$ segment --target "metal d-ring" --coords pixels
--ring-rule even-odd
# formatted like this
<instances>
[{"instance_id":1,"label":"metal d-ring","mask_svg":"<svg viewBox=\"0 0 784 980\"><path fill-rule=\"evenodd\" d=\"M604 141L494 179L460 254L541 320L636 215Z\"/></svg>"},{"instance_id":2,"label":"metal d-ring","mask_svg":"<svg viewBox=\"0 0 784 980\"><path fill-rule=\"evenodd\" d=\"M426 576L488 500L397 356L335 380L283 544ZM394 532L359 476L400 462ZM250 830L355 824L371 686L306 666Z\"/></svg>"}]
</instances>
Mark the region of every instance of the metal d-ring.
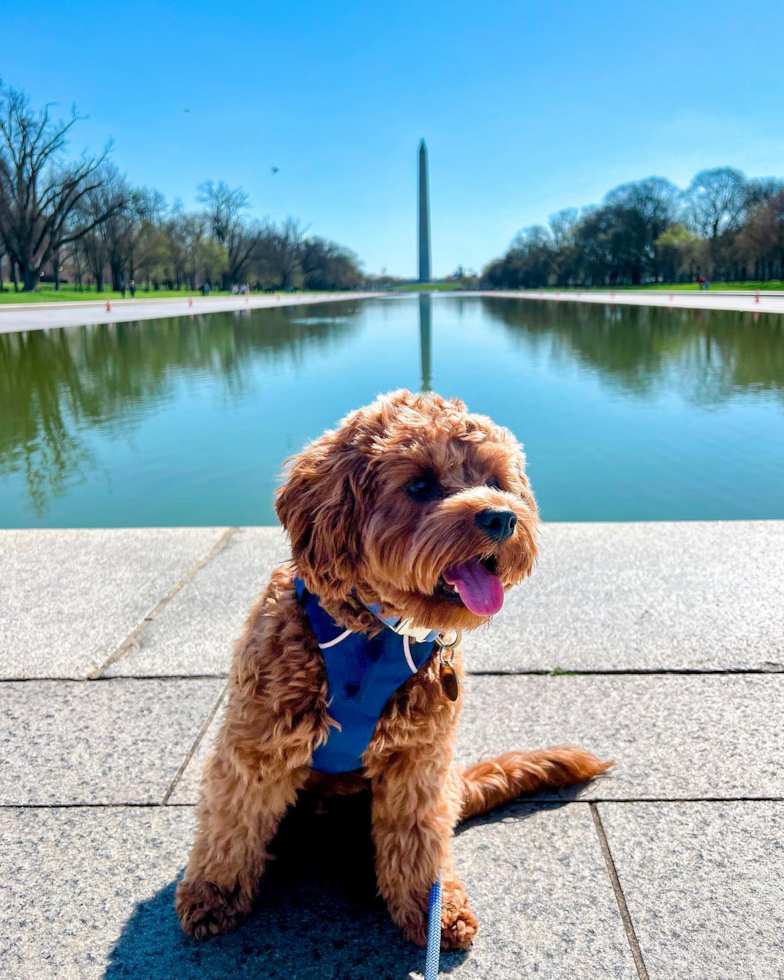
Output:
<instances>
[{"instance_id":1,"label":"metal d-ring","mask_svg":"<svg viewBox=\"0 0 784 980\"><path fill-rule=\"evenodd\" d=\"M439 647L439 659L442 664L451 664L454 657L455 650L461 642L462 638L462 631L454 628L454 638L451 642L447 642L441 635L437 636L435 641ZM445 655L446 651L451 655L447 658Z\"/></svg>"}]
</instances>

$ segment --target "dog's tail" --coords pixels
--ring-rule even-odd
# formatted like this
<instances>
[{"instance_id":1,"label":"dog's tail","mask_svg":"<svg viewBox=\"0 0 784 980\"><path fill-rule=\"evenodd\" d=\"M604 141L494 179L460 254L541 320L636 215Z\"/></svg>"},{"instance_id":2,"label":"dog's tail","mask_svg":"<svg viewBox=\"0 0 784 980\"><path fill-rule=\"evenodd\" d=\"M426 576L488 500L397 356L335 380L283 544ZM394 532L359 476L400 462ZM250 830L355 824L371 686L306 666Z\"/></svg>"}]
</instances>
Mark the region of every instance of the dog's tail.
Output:
<instances>
[{"instance_id":1,"label":"dog's tail","mask_svg":"<svg viewBox=\"0 0 784 980\"><path fill-rule=\"evenodd\" d=\"M534 752L511 752L491 760L475 764L462 771L463 803L461 820L483 814L502 804L512 801L522 794L529 794L548 789L553 790L586 781L610 768L615 763L608 761L602 762L592 754L577 747L565 746Z\"/></svg>"}]
</instances>

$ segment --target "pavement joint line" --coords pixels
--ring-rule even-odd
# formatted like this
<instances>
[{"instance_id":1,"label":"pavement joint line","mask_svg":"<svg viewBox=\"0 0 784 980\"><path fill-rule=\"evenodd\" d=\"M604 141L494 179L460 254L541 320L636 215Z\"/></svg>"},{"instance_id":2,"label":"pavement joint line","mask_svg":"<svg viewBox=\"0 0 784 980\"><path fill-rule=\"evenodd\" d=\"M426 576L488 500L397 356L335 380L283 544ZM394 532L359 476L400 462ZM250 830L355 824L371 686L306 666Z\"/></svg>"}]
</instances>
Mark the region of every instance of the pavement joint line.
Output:
<instances>
[{"instance_id":1,"label":"pavement joint line","mask_svg":"<svg viewBox=\"0 0 784 980\"><path fill-rule=\"evenodd\" d=\"M164 806L168 805L169 800L181 778L186 768L192 759L197 749L219 709L228 689L228 683L221 692L215 704L209 713L177 772L163 797L161 805Z\"/></svg>"},{"instance_id":2,"label":"pavement joint line","mask_svg":"<svg viewBox=\"0 0 784 980\"><path fill-rule=\"evenodd\" d=\"M92 810L103 809L163 809L163 805L158 802L142 802L102 803L79 802L75 803L27 804L22 803L0 804L0 812L11 810L58 810L65 809L69 810L88 809ZM197 803L167 803L167 810L176 807L195 808Z\"/></svg>"},{"instance_id":3,"label":"pavement joint line","mask_svg":"<svg viewBox=\"0 0 784 980\"><path fill-rule=\"evenodd\" d=\"M726 804L772 802L784 803L784 797L705 797L683 798L599 798L591 800L573 799L562 799L554 797L520 797L497 809L511 811L514 807L529 806L541 806L545 809L558 809L564 806L580 806L594 807L598 804L623 804L627 805L662 804L674 805L695 803L708 804ZM120 809L124 808L145 809L168 809L176 807L191 808L197 807L197 802L167 803L152 802L123 802L119 803L93 802L35 804L21 803L0 803L0 812L11 810L102 809Z\"/></svg>"},{"instance_id":4,"label":"pavement joint line","mask_svg":"<svg viewBox=\"0 0 784 980\"><path fill-rule=\"evenodd\" d=\"M642 804L653 803L657 804L664 803L668 804L697 803L735 803L784 802L784 796L715 796L673 797L628 797L624 798L602 797L596 797L590 800L564 800L563 803L580 803L592 805L597 803L612 804ZM557 797L549 798L558 802Z\"/></svg>"},{"instance_id":5,"label":"pavement joint line","mask_svg":"<svg viewBox=\"0 0 784 980\"><path fill-rule=\"evenodd\" d=\"M17 677L8 677L0 678L0 687L5 684L15 684L24 683L28 684L41 683L86 684L91 685L99 682L104 683L135 681L191 681L214 680L228 680L228 672L220 674L183 674L161 675L154 674L144 675L119 675L73 678L57 676Z\"/></svg>"},{"instance_id":6,"label":"pavement joint line","mask_svg":"<svg viewBox=\"0 0 784 980\"><path fill-rule=\"evenodd\" d=\"M677 668L660 669L650 668L626 668L619 670L604 669L548 671L544 670L487 670L465 671L466 677L539 677L556 679L560 677L585 676L615 677L698 676L776 676L784 673L784 665L780 669L752 668L701 669ZM227 671L220 673L188 674L149 674L104 676L97 674L83 677L41 676L31 677L25 676L0 678L0 685L7 683L57 682L66 683L161 680L183 681L190 680L227 679L229 675ZM107 662L101 669L105 669L111 664Z\"/></svg>"},{"instance_id":7,"label":"pavement joint line","mask_svg":"<svg viewBox=\"0 0 784 980\"><path fill-rule=\"evenodd\" d=\"M572 670L556 668L552 670L541 669L519 670L514 669L504 670L466 670L466 676L536 676L557 678L567 676L644 676L653 675L698 676L721 675L774 675L784 673L784 663L773 667L751 668L643 668L625 668L616 670L599 668L591 669L576 669Z\"/></svg>"},{"instance_id":8,"label":"pavement joint line","mask_svg":"<svg viewBox=\"0 0 784 980\"><path fill-rule=\"evenodd\" d=\"M597 806L592 801L589 806L593 819L599 842L611 882L631 951L640 980L649 980L649 976L645 965L644 960L617 872L608 841Z\"/></svg>"},{"instance_id":9,"label":"pavement joint line","mask_svg":"<svg viewBox=\"0 0 784 980\"><path fill-rule=\"evenodd\" d=\"M88 681L98 679L108 667L119 660L134 648L149 623L155 619L187 584L222 551L234 535L239 531L239 527L230 527L213 546L207 554L193 565L185 574L141 621L97 670L87 676Z\"/></svg>"}]
</instances>

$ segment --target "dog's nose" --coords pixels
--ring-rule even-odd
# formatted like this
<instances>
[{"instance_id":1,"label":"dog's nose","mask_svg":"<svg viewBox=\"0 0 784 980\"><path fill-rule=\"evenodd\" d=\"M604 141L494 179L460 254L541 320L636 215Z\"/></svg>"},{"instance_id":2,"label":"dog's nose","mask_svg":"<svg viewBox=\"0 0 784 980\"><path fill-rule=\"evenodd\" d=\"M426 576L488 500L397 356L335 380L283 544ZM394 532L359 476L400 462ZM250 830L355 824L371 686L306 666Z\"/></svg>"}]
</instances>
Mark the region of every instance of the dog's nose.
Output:
<instances>
[{"instance_id":1,"label":"dog's nose","mask_svg":"<svg viewBox=\"0 0 784 980\"><path fill-rule=\"evenodd\" d=\"M500 543L511 537L517 522L517 517L512 511L501 509L486 509L477 513L475 517L475 523L491 540Z\"/></svg>"}]
</instances>

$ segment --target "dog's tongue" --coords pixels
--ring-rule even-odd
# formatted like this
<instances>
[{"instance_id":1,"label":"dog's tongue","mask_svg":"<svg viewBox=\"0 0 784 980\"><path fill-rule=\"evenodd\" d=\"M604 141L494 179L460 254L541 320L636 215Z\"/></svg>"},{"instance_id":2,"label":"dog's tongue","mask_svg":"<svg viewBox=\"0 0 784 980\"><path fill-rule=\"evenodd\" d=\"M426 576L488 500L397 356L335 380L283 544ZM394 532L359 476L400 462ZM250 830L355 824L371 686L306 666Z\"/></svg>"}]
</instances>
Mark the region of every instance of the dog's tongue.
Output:
<instances>
[{"instance_id":1,"label":"dog's tongue","mask_svg":"<svg viewBox=\"0 0 784 980\"><path fill-rule=\"evenodd\" d=\"M460 565L454 566L444 571L443 576L446 582L456 587L462 601L471 612L479 616L492 616L501 609L504 599L504 590L500 579L489 571L478 559L474 558Z\"/></svg>"}]
</instances>

